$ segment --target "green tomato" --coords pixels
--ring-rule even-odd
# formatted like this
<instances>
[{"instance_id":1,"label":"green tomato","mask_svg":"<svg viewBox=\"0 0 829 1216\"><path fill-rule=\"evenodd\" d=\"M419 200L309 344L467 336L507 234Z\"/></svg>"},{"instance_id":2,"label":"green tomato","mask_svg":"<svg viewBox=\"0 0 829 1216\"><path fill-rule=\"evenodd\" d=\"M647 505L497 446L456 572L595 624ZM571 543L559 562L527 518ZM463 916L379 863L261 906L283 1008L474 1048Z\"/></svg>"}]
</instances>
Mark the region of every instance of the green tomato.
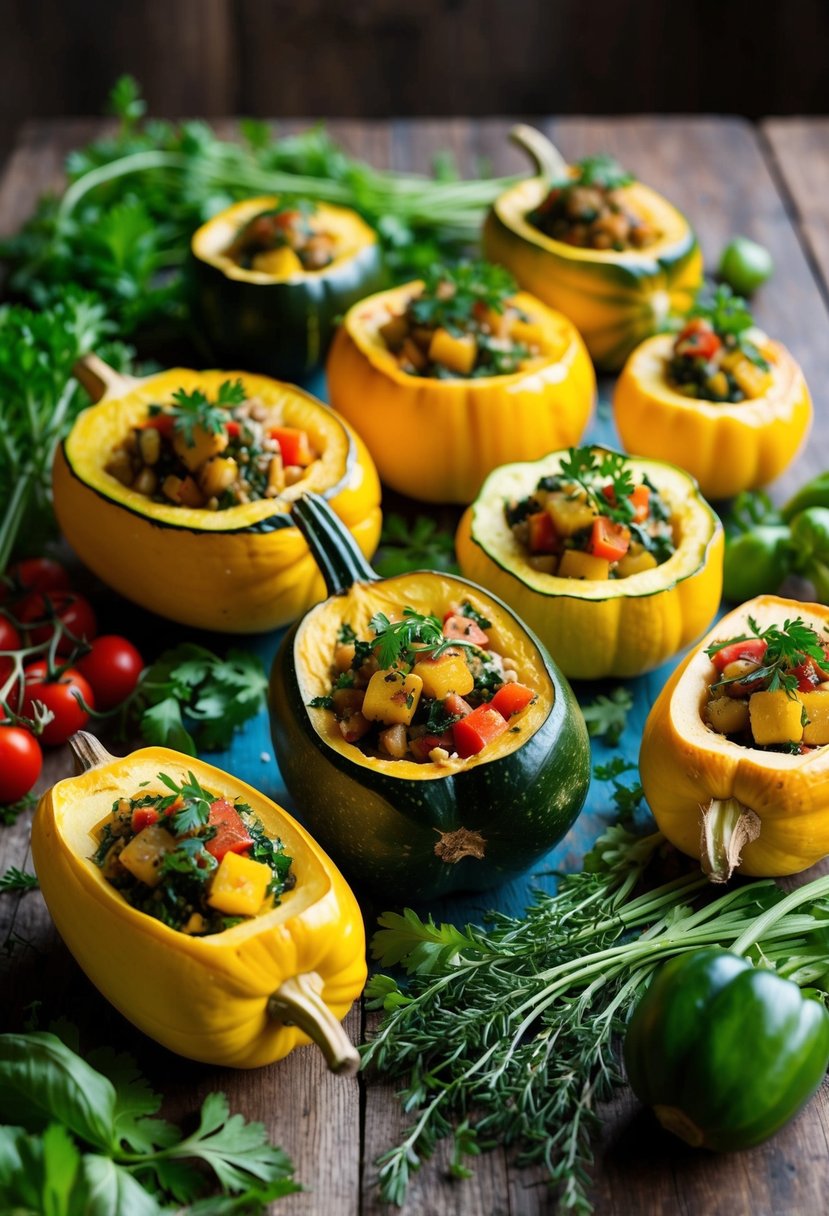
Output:
<instances>
[{"instance_id":1,"label":"green tomato","mask_svg":"<svg viewBox=\"0 0 829 1216\"><path fill-rule=\"evenodd\" d=\"M781 583L793 566L790 544L790 531L788 527L777 525L761 525L751 530L728 539L725 551L723 593L728 602L741 603L759 594L776 592Z\"/></svg>"},{"instance_id":2,"label":"green tomato","mask_svg":"<svg viewBox=\"0 0 829 1216\"><path fill-rule=\"evenodd\" d=\"M774 269L773 259L766 248L744 236L737 236L727 245L722 253L718 269L718 277L726 283L736 292L742 295L749 295L769 279Z\"/></svg>"}]
</instances>

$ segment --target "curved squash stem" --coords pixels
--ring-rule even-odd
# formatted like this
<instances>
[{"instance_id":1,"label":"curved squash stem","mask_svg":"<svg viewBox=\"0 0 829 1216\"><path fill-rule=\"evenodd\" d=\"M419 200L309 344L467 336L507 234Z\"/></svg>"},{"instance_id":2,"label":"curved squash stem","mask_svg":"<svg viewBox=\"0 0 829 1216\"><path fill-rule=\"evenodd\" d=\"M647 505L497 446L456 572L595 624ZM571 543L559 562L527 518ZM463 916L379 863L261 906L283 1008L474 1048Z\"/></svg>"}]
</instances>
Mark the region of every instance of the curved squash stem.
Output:
<instances>
[{"instance_id":1,"label":"curved squash stem","mask_svg":"<svg viewBox=\"0 0 829 1216\"><path fill-rule=\"evenodd\" d=\"M340 1024L322 999L323 980L315 971L287 978L272 995L268 1002L268 1013L274 1020L297 1026L320 1047L331 1071L339 1075L350 1076L356 1074L360 1065L360 1057Z\"/></svg>"},{"instance_id":2,"label":"curved squash stem","mask_svg":"<svg viewBox=\"0 0 829 1216\"><path fill-rule=\"evenodd\" d=\"M569 177L568 164L556 147L542 132L526 124L518 124L510 130L510 140L530 155L536 166L536 173L548 186L552 181Z\"/></svg>"},{"instance_id":3,"label":"curved squash stem","mask_svg":"<svg viewBox=\"0 0 829 1216\"><path fill-rule=\"evenodd\" d=\"M85 772L93 768L110 762L115 758L107 751L96 737L85 731L79 731L70 737L69 744L74 755L78 773Z\"/></svg>"},{"instance_id":4,"label":"curved squash stem","mask_svg":"<svg viewBox=\"0 0 829 1216\"><path fill-rule=\"evenodd\" d=\"M119 396L124 394L137 382L135 378L122 375L95 354L89 354L77 361L73 368L73 375L85 390L94 404L106 396Z\"/></svg>"},{"instance_id":5,"label":"curved squash stem","mask_svg":"<svg viewBox=\"0 0 829 1216\"><path fill-rule=\"evenodd\" d=\"M757 839L760 833L761 821L755 812L734 798L724 799L712 799L705 807L701 807L702 816L700 853L702 870L713 883L726 883L740 863L742 851L747 844Z\"/></svg>"}]
</instances>

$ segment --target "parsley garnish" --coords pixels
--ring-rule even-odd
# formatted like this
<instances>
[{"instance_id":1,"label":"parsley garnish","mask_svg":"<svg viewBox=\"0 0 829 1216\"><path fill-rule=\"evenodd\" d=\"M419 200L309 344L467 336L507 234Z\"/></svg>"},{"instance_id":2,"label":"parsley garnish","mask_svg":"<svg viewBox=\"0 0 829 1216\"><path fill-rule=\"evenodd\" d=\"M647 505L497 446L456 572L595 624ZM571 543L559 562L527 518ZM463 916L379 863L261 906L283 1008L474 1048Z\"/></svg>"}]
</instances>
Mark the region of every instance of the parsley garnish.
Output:
<instances>
[{"instance_id":1,"label":"parsley garnish","mask_svg":"<svg viewBox=\"0 0 829 1216\"><path fill-rule=\"evenodd\" d=\"M770 366L746 334L755 326L755 320L745 300L734 294L727 284L722 283L713 287L707 284L703 285L689 314L691 318L697 317L708 321L715 333L729 345L739 348L751 361L764 370Z\"/></svg>"},{"instance_id":2,"label":"parsley garnish","mask_svg":"<svg viewBox=\"0 0 829 1216\"><path fill-rule=\"evenodd\" d=\"M373 563L378 573L385 577L391 577L414 570L434 570L458 573L455 557L454 536L452 532L440 528L434 519L421 515L410 521L397 514L391 514L384 519L379 550Z\"/></svg>"},{"instance_id":3,"label":"parsley garnish","mask_svg":"<svg viewBox=\"0 0 829 1216\"><path fill-rule=\"evenodd\" d=\"M420 614L409 607L404 607L401 621L391 622L386 614L378 611L368 624L376 636L370 647L376 654L381 668L390 668L399 660L411 661L416 648L419 653L427 653L434 659L449 649L463 647L476 651L480 649L467 641L444 638L442 624L436 616Z\"/></svg>"},{"instance_id":4,"label":"parsley garnish","mask_svg":"<svg viewBox=\"0 0 829 1216\"><path fill-rule=\"evenodd\" d=\"M173 792L174 800L180 798L185 805L173 815L170 822L174 833L179 836L192 832L199 832L208 821L211 803L215 801L215 796L203 789L193 773L189 770L187 780L180 785L165 773L158 773L157 777L160 782Z\"/></svg>"},{"instance_id":5,"label":"parsley garnish","mask_svg":"<svg viewBox=\"0 0 829 1216\"><path fill-rule=\"evenodd\" d=\"M511 274L503 267L481 261L463 261L453 266L431 266L425 274L423 292L409 303L409 311L416 324L431 327L443 327L454 331L463 330L468 326L477 305L482 305L499 313L503 312L508 299L517 291L517 285Z\"/></svg>"},{"instance_id":6,"label":"parsley garnish","mask_svg":"<svg viewBox=\"0 0 829 1216\"><path fill-rule=\"evenodd\" d=\"M583 158L572 165L575 173L552 183L552 188L569 189L578 186L591 186L607 190L613 190L628 186L635 181L634 176L624 169L613 156L604 153Z\"/></svg>"},{"instance_id":7,"label":"parsley garnish","mask_svg":"<svg viewBox=\"0 0 829 1216\"><path fill-rule=\"evenodd\" d=\"M320 696L316 696L308 702L308 707L313 708L321 708L329 710L333 710L334 706L333 696L329 695L322 695Z\"/></svg>"},{"instance_id":8,"label":"parsley garnish","mask_svg":"<svg viewBox=\"0 0 829 1216\"><path fill-rule=\"evenodd\" d=\"M827 655L818 633L799 617L785 620L782 627L771 625L762 631L754 618L748 616L748 623L751 633L742 634L713 644L706 648L705 654L710 658L726 647L742 642L759 639L766 642L767 648L757 668L750 673L751 682L765 683L768 691L784 690L790 699L796 699L798 679L791 671L811 658L821 667L827 664ZM745 673L732 677L723 677L711 685L712 689L746 679Z\"/></svg>"},{"instance_id":9,"label":"parsley garnish","mask_svg":"<svg viewBox=\"0 0 829 1216\"><path fill-rule=\"evenodd\" d=\"M609 746L617 745L627 723L627 716L633 705L633 699L629 690L622 686L617 686L609 696L600 693L593 701L582 707L583 716L590 736L600 738Z\"/></svg>"},{"instance_id":10,"label":"parsley garnish","mask_svg":"<svg viewBox=\"0 0 829 1216\"><path fill-rule=\"evenodd\" d=\"M174 429L189 447L194 445L196 428L211 434L221 434L227 422L227 408L246 401L246 394L241 379L224 381L218 391L215 403L211 403L203 391L197 388L189 392L181 387L173 393L174 405L165 411L172 417Z\"/></svg>"},{"instance_id":11,"label":"parsley garnish","mask_svg":"<svg viewBox=\"0 0 829 1216\"><path fill-rule=\"evenodd\" d=\"M584 446L570 449L567 456L562 459L560 466L562 476L580 487L599 514L618 522L628 524L636 513L631 499L635 486L629 462L622 454L607 449ZM612 492L605 494L607 488Z\"/></svg>"}]
</instances>

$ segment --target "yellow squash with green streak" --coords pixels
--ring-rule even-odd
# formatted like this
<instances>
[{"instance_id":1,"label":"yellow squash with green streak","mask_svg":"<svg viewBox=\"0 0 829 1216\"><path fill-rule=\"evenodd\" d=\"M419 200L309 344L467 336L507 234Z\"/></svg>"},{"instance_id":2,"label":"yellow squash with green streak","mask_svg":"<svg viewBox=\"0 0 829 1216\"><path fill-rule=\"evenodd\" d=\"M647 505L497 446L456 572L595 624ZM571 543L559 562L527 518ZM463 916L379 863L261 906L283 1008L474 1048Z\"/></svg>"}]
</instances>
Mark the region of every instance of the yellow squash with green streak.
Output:
<instances>
[{"instance_id":1,"label":"yellow squash with green streak","mask_svg":"<svg viewBox=\"0 0 829 1216\"><path fill-rule=\"evenodd\" d=\"M107 584L140 606L188 626L227 632L263 632L289 623L325 595L325 586L304 539L290 518L290 504L307 488L320 493L347 526L365 555L375 553L381 527L380 488L375 467L360 438L330 408L297 387L248 373L175 369L138 381L117 376L97 359L79 372L94 394L108 388L100 402L82 413L56 454L53 475L55 511L62 531L81 560ZM246 392L274 410L282 425L305 429L319 456L303 479L276 498L249 502L218 511L159 503L122 484L105 470L113 448L147 418L150 404L169 404L176 389L201 389L212 398L226 379L241 377Z\"/></svg>"},{"instance_id":2,"label":"yellow squash with green streak","mask_svg":"<svg viewBox=\"0 0 829 1216\"><path fill-rule=\"evenodd\" d=\"M89 979L124 1016L146 1034L177 1054L217 1066L249 1068L271 1063L311 1040L318 1042L334 1071L356 1072L358 1058L339 1023L361 992L366 976L364 927L357 902L336 867L308 833L284 810L236 778L201 761L164 748L145 748L118 760L106 753L96 739L81 732L70 741L86 771L77 777L60 781L40 799L32 825L32 854L42 893L59 933ZM120 797L131 797L142 787L159 788L160 771L182 781L189 771L216 797L246 801L270 836L283 840L297 884L282 895L280 904L217 934L197 938L178 931L132 907L90 859L98 846L93 830Z\"/></svg>"},{"instance_id":3,"label":"yellow squash with green streak","mask_svg":"<svg viewBox=\"0 0 829 1216\"><path fill-rule=\"evenodd\" d=\"M637 181L619 190L625 204L659 230L659 240L645 249L620 251L579 248L544 235L528 218L548 194L550 181L560 168L558 153L538 131L519 126L513 136L538 162L538 175L512 186L496 200L484 224L483 246L486 257L507 267L524 289L571 319L578 329L598 370L617 371L635 345L659 330L670 315L688 312L702 279L702 256L693 231L682 213L657 192Z\"/></svg>"},{"instance_id":4,"label":"yellow squash with green streak","mask_svg":"<svg viewBox=\"0 0 829 1216\"><path fill-rule=\"evenodd\" d=\"M716 672L705 650L709 645L752 632L749 616L761 630L800 617L823 638L829 625L829 607L764 595L747 602L721 619L675 671L651 710L644 729L640 753L640 770L645 796L661 831L680 851L702 860L703 868L716 881L725 881L738 865L741 874L764 877L790 875L810 867L829 854L829 746L817 747L803 754L790 754L744 746L709 728L701 716Z\"/></svg>"},{"instance_id":5,"label":"yellow squash with green streak","mask_svg":"<svg viewBox=\"0 0 829 1216\"><path fill-rule=\"evenodd\" d=\"M535 458L552 448L578 443L588 423L595 399L595 375L583 343L571 322L526 293L518 293L511 301L542 331L543 352L524 369L509 375L469 378L439 379L405 373L378 331L393 315L401 315L423 284L413 282L362 300L350 310L335 338L326 368L331 403L362 434L385 485L421 501L468 503L487 474L506 460Z\"/></svg>"},{"instance_id":6,"label":"yellow squash with green streak","mask_svg":"<svg viewBox=\"0 0 829 1216\"><path fill-rule=\"evenodd\" d=\"M586 580L560 577L535 570L528 562L528 554L505 519L504 502L528 498L541 477L556 475L567 452L560 450L536 462L507 465L494 471L486 480L479 495L460 522L455 544L462 574L497 594L538 634L562 670L570 678L632 677L660 665L699 635L715 616L722 595L723 527L689 475L670 465L632 457L630 463L634 473L645 473L670 508L676 552L658 567L622 579Z\"/></svg>"},{"instance_id":7,"label":"yellow squash with green streak","mask_svg":"<svg viewBox=\"0 0 829 1216\"><path fill-rule=\"evenodd\" d=\"M673 389L665 374L672 355L674 338L663 334L644 342L631 354L614 388L613 409L616 425L626 450L658 459L676 462L693 474L706 497L717 500L765 485L779 476L794 459L808 434L813 414L811 399L802 371L786 348L760 334L756 343L771 367L772 384L763 395L736 403L723 403L690 398Z\"/></svg>"}]
</instances>

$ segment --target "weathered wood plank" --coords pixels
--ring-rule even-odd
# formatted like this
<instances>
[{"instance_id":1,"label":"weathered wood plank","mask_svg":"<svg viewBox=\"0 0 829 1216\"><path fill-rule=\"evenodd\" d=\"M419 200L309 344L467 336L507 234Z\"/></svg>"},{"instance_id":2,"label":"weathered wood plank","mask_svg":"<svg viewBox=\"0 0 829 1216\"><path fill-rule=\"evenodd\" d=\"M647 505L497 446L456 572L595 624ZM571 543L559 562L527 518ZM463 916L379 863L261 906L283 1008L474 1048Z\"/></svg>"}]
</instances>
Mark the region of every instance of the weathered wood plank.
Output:
<instances>
[{"instance_id":1,"label":"weathered wood plank","mask_svg":"<svg viewBox=\"0 0 829 1216\"><path fill-rule=\"evenodd\" d=\"M824 292L829 296L829 119L774 118L766 120L761 127L772 162L780 175L782 186L788 197L794 220L821 280Z\"/></svg>"}]
</instances>

